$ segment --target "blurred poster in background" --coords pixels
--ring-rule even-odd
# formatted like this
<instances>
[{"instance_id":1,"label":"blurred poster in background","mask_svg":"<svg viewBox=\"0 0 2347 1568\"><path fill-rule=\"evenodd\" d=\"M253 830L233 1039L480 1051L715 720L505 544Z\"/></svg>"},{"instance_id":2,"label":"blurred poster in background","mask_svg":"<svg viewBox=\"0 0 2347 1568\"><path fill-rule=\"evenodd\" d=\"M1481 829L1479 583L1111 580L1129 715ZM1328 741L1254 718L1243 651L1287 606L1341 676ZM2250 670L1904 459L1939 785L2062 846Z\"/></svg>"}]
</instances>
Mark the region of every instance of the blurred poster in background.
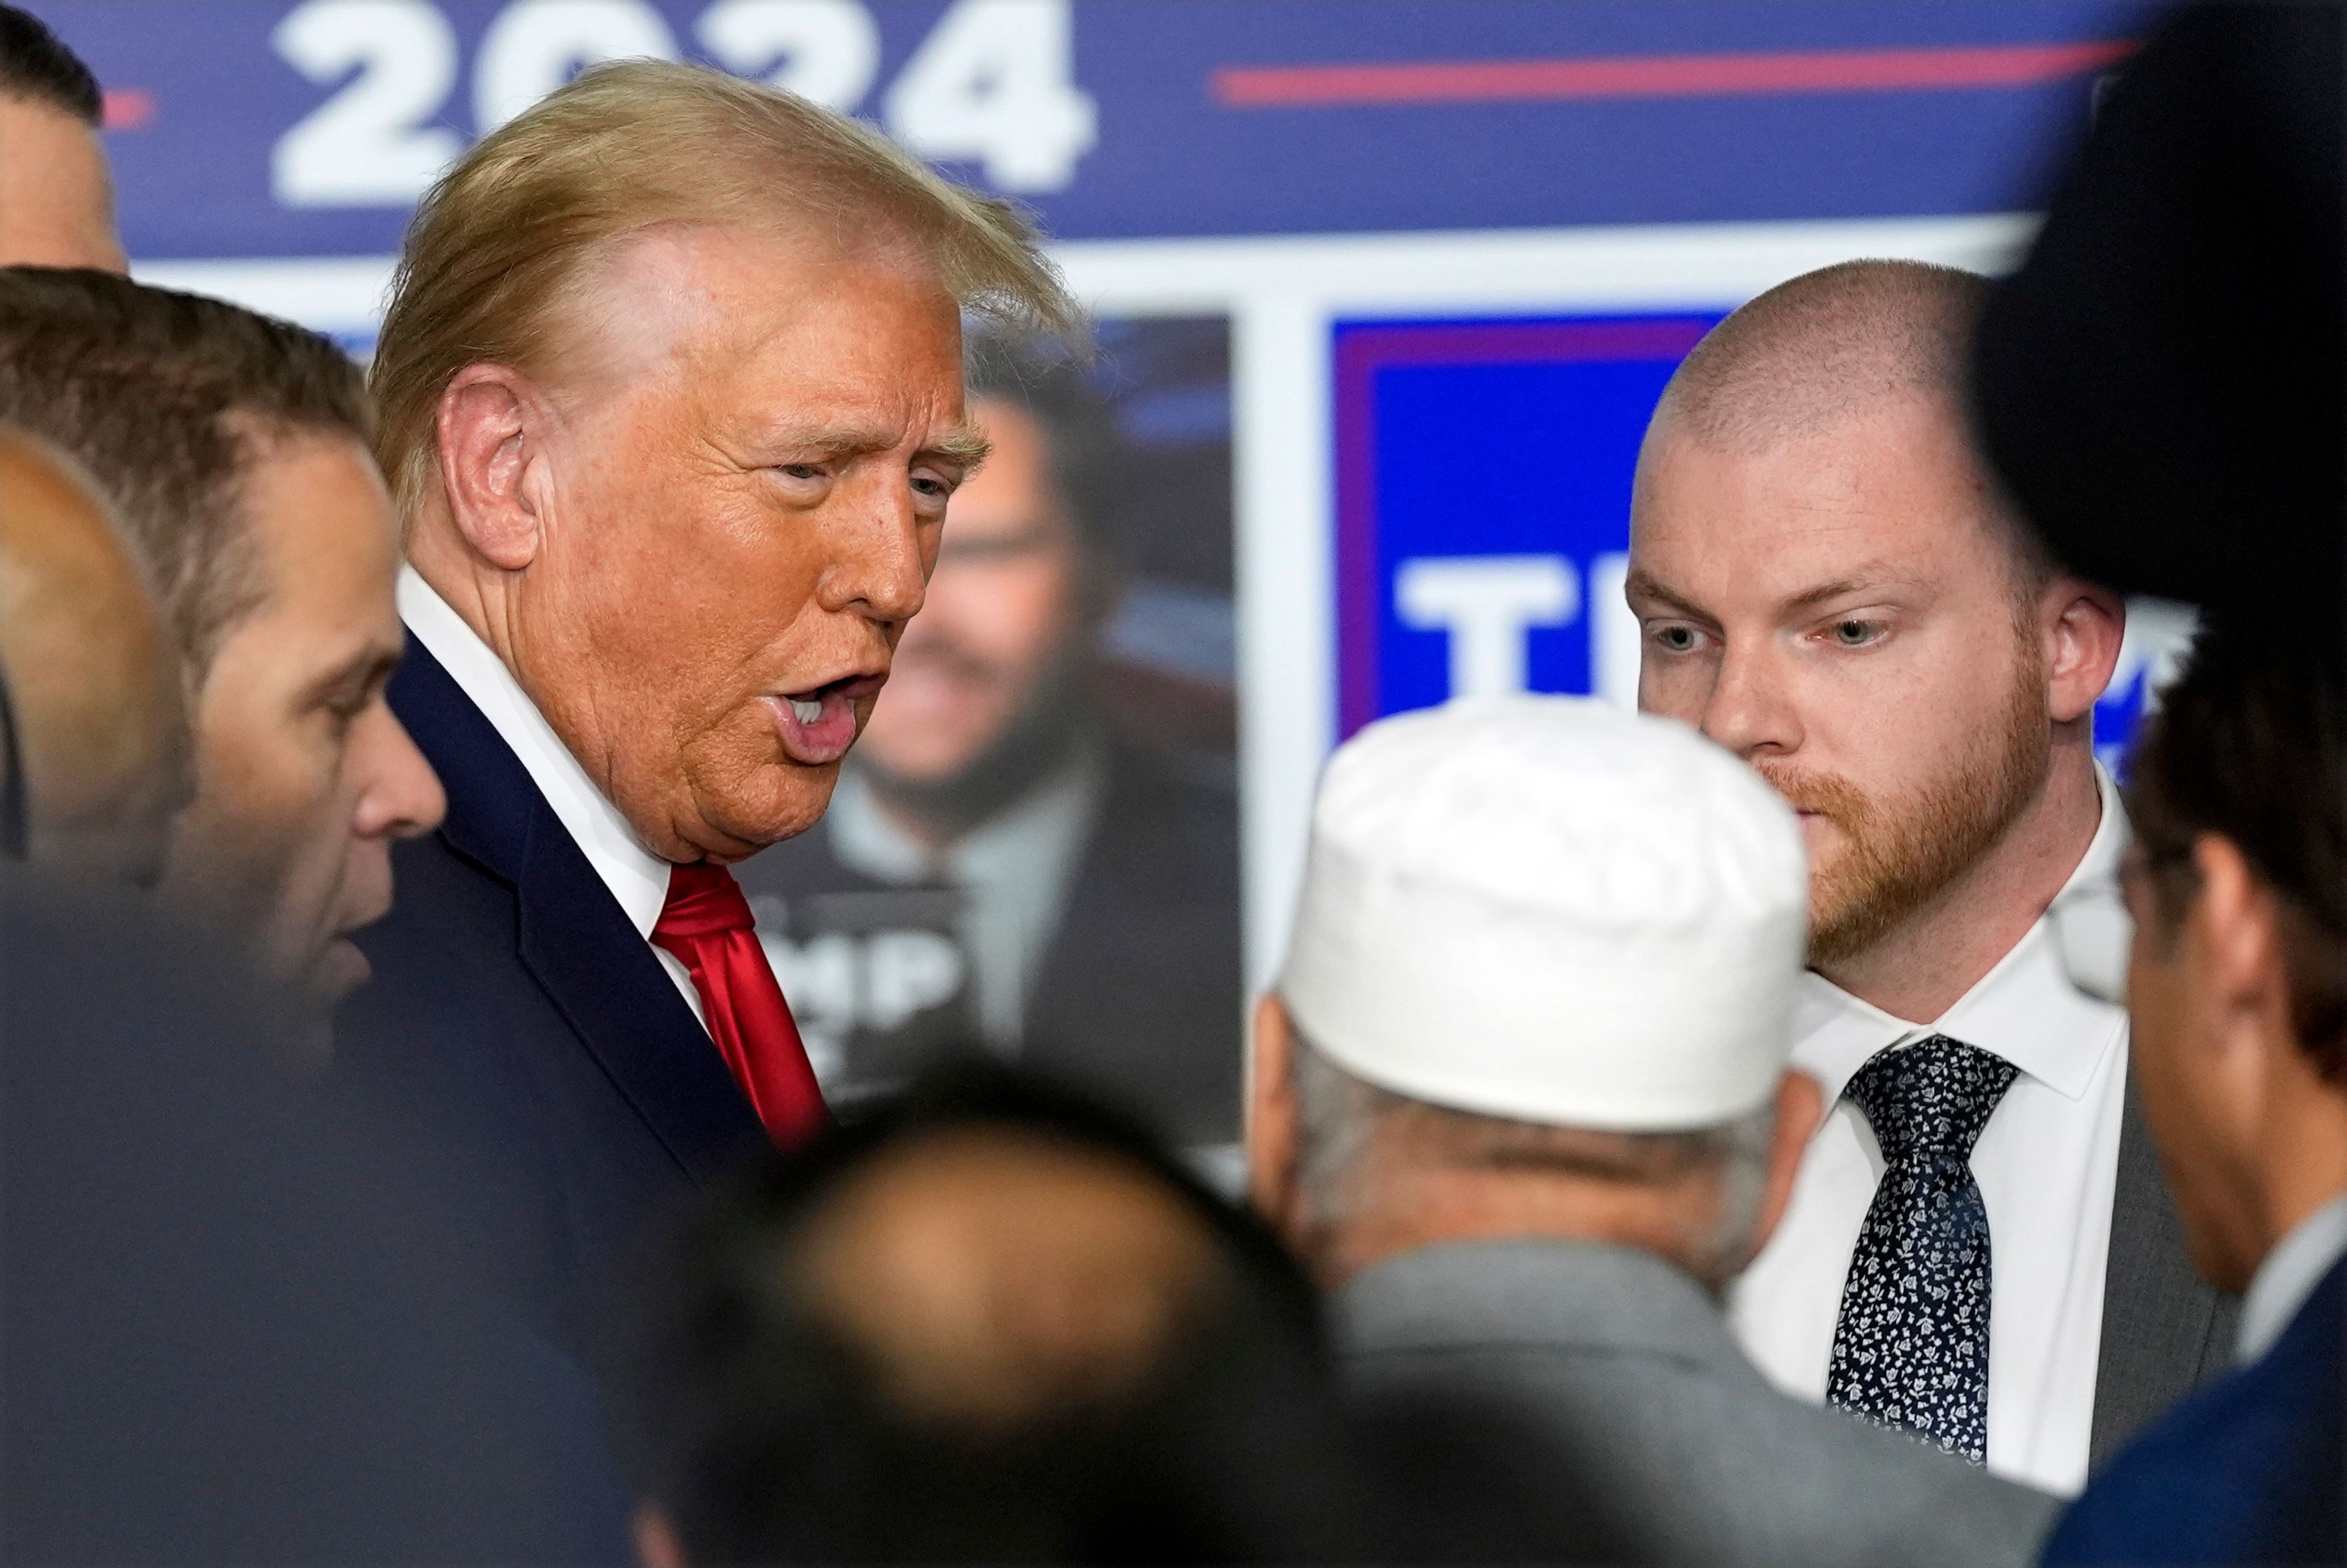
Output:
<instances>
[{"instance_id":1,"label":"blurred poster in background","mask_svg":"<svg viewBox=\"0 0 2347 1568\"><path fill-rule=\"evenodd\" d=\"M1378 716L1471 692L1536 689L1635 700L1636 635L1619 595L1630 475L1646 414L1680 356L1719 315L1787 277L1854 256L1902 256L2000 272L2024 252L2047 179L2155 12L2127 0L1813 4L1789 0L29 0L101 75L125 239L138 275L292 316L366 353L408 214L440 169L475 139L597 59L686 57L777 85L866 119L950 174L1031 207L1102 332L1102 359L1081 373L1028 365L986 397L1004 455L954 505L936 587L825 825L744 868L776 966L832 1091L852 1106L957 1040L1079 1071L1205 1142L1231 1135L1243 999L1276 974L1319 767L1336 742ZM2173 607L2137 605L2096 736L2113 763L2189 629Z\"/></svg>"},{"instance_id":2,"label":"blurred poster in background","mask_svg":"<svg viewBox=\"0 0 2347 1568\"><path fill-rule=\"evenodd\" d=\"M1090 364L981 341L972 354L969 413L995 446L988 464L955 496L925 608L906 630L891 675L821 824L738 868L828 1098L844 1115L887 1094L942 1053L976 1046L1087 1082L1149 1112L1191 1143L1231 1143L1237 1135L1240 968L1227 322L1213 319L1100 323L1100 357Z\"/></svg>"}]
</instances>

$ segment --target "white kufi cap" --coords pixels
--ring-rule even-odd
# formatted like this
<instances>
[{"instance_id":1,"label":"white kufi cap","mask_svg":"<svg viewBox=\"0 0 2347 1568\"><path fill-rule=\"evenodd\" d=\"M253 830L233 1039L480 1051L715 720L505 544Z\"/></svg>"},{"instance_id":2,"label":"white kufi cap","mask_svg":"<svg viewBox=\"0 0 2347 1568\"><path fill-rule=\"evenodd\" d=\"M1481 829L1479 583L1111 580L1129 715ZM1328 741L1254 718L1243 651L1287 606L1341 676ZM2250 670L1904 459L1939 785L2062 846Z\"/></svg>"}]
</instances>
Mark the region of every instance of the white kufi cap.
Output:
<instances>
[{"instance_id":1,"label":"white kufi cap","mask_svg":"<svg viewBox=\"0 0 2347 1568\"><path fill-rule=\"evenodd\" d=\"M1518 1120L1598 1129L1655 1131L1712 1126L1760 1108L1770 1097L1789 1053L1791 1005L1805 951L1806 882L1802 838L1790 809L1739 759L1681 724L1584 699L1529 695L1469 699L1376 723L1338 750L1322 779L1293 942L1279 989L1298 1031L1324 1056L1363 1081L1428 1103Z\"/></svg>"}]
</instances>

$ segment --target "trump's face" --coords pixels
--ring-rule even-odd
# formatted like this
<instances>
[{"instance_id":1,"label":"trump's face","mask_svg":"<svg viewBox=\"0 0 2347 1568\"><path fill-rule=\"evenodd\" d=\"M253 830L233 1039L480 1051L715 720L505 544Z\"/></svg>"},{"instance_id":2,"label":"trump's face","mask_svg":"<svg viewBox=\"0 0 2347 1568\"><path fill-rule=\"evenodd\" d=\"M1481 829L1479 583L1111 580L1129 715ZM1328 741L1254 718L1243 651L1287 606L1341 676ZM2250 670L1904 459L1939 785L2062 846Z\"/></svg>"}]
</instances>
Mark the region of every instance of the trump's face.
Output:
<instances>
[{"instance_id":1,"label":"trump's face","mask_svg":"<svg viewBox=\"0 0 2347 1568\"><path fill-rule=\"evenodd\" d=\"M562 739L655 853L671 860L736 859L810 826L826 806L840 763L868 717L906 623L921 606L949 497L983 448L964 422L958 310L925 270L876 249L844 251L777 236L671 229L631 243L586 282L571 312L582 347L552 367L543 407L528 415L523 493L530 533L526 567L510 580L505 649L517 673Z\"/></svg>"}]
</instances>

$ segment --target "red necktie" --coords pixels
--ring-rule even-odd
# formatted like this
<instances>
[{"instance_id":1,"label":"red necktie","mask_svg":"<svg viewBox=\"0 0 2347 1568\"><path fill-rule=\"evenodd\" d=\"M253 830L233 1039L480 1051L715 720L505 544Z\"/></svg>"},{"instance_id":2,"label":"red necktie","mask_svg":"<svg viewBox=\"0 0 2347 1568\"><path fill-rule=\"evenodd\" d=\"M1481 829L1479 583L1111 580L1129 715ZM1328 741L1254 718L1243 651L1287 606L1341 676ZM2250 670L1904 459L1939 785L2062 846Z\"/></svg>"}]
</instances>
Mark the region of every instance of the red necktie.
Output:
<instances>
[{"instance_id":1,"label":"red necktie","mask_svg":"<svg viewBox=\"0 0 2347 1568\"><path fill-rule=\"evenodd\" d=\"M674 865L664 907L650 939L683 963L702 1000L707 1030L774 1143L786 1148L802 1143L824 1127L828 1115L794 1021L755 933L753 915L731 872L720 865Z\"/></svg>"}]
</instances>

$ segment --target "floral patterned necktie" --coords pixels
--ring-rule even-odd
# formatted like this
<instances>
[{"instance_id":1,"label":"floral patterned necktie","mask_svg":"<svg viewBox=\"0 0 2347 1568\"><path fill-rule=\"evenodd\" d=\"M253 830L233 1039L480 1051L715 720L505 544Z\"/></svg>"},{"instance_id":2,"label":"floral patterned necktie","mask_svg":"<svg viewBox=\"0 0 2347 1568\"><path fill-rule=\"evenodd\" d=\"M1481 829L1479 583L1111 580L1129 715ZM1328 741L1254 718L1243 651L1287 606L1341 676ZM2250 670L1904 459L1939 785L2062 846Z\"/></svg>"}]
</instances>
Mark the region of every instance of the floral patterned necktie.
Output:
<instances>
[{"instance_id":1,"label":"floral patterned necktie","mask_svg":"<svg viewBox=\"0 0 2347 1568\"><path fill-rule=\"evenodd\" d=\"M1866 1113L1887 1163L1853 1251L1832 1345L1827 1389L1828 1401L1886 1425L1905 1430L1977 1463L1985 1461L1991 1297L1991 1242L1987 1214L1968 1160L1978 1136L2017 1073L2014 1065L1967 1043L1936 1035L1878 1053L1854 1076L1844 1094Z\"/></svg>"}]
</instances>

